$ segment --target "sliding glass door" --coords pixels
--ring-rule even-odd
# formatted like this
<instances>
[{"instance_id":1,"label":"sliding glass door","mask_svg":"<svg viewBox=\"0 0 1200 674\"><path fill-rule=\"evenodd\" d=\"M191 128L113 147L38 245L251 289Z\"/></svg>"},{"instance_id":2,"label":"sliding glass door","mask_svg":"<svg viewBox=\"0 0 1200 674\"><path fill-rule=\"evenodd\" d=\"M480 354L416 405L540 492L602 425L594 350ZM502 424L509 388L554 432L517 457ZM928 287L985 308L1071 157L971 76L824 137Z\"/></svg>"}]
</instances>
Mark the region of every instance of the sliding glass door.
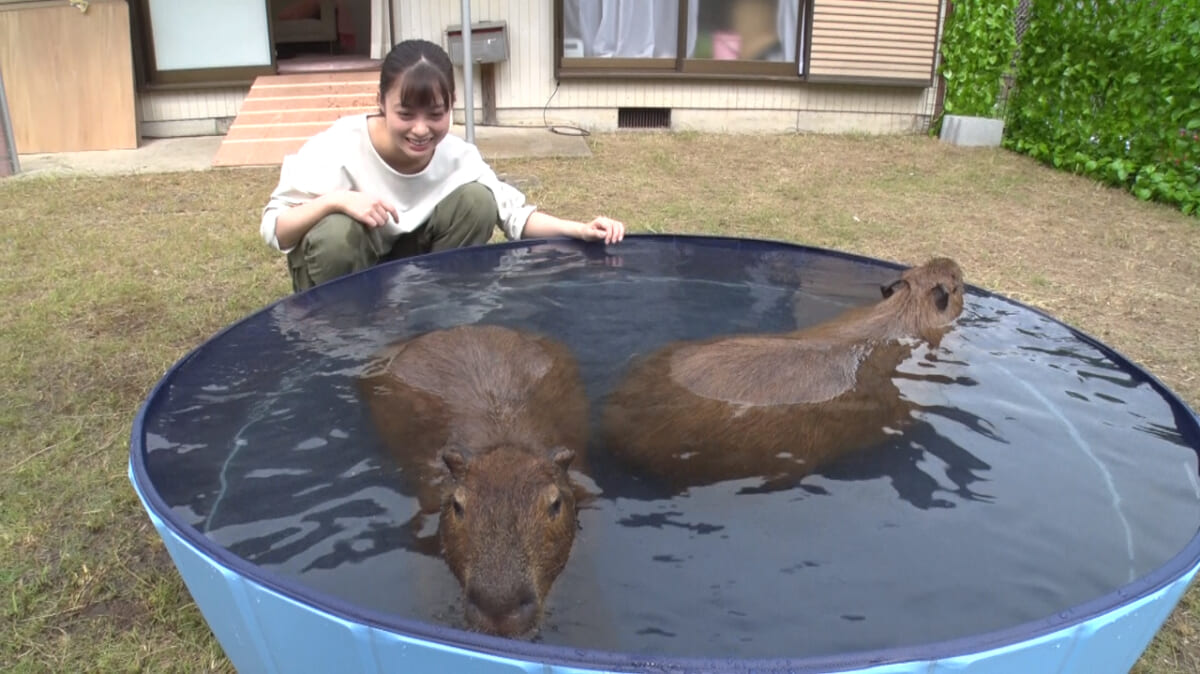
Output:
<instances>
[{"instance_id":1,"label":"sliding glass door","mask_svg":"<svg viewBox=\"0 0 1200 674\"><path fill-rule=\"evenodd\" d=\"M267 0L206 0L202 2L182 2L178 0L140 0L142 30L145 35L145 52L148 81L154 85L201 83L240 83L250 81L257 75L274 73L274 54L268 17Z\"/></svg>"}]
</instances>

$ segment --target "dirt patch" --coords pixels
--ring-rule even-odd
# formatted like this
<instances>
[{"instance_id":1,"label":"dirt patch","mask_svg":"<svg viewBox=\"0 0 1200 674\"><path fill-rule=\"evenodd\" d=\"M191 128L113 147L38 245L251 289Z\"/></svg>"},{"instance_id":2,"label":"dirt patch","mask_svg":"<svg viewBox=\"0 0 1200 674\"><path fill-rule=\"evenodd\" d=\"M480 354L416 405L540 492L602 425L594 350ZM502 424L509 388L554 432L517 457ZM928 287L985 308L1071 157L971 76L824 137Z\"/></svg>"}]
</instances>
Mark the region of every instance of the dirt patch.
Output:
<instances>
[{"instance_id":1,"label":"dirt patch","mask_svg":"<svg viewBox=\"0 0 1200 674\"><path fill-rule=\"evenodd\" d=\"M145 607L138 602L125 598L115 597L87 605L75 614L74 623L66 627L67 631L78 630L89 630L98 628L118 632L128 630L147 615ZM101 624L89 625L85 624L95 621Z\"/></svg>"}]
</instances>

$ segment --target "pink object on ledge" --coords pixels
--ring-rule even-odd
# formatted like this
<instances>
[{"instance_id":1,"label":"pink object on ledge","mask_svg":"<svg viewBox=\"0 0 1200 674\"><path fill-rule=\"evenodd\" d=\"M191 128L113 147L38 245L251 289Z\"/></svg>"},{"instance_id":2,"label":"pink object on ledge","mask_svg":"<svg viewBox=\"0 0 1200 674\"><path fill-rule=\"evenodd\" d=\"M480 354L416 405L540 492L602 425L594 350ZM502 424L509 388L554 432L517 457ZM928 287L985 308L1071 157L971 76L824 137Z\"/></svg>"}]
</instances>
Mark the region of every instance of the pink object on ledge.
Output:
<instances>
[{"instance_id":1,"label":"pink object on ledge","mask_svg":"<svg viewBox=\"0 0 1200 674\"><path fill-rule=\"evenodd\" d=\"M713 58L717 60L734 60L738 59L740 55L741 43L740 35L738 33L726 31L714 31L712 34L712 42Z\"/></svg>"}]
</instances>

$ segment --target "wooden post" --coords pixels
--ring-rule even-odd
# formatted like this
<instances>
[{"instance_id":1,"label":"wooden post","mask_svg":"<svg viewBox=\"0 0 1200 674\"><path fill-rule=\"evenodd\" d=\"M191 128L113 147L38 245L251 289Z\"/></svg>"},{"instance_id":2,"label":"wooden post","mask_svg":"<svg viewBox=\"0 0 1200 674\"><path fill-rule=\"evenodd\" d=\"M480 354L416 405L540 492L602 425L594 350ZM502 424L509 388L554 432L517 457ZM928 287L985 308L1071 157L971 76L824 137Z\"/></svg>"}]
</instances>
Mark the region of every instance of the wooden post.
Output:
<instances>
[{"instance_id":1,"label":"wooden post","mask_svg":"<svg viewBox=\"0 0 1200 674\"><path fill-rule=\"evenodd\" d=\"M480 63L480 79L483 108L483 125L497 125L498 121L496 104L495 81L495 63Z\"/></svg>"}]
</instances>

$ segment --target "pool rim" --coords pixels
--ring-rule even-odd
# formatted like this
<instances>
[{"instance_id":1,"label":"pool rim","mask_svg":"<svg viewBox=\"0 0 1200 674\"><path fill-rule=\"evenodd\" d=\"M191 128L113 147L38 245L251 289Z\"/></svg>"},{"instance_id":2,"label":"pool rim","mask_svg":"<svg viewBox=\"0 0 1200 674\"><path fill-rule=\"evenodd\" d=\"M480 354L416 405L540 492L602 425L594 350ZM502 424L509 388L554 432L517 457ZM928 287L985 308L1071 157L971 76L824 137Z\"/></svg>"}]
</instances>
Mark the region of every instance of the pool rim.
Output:
<instances>
[{"instance_id":1,"label":"pool rim","mask_svg":"<svg viewBox=\"0 0 1200 674\"><path fill-rule=\"evenodd\" d=\"M163 374L139 407L131 429L129 469L134 486L147 508L176 536L206 554L214 563L314 610L380 630L456 648L547 665L611 671L640 671L651 659L656 667L720 671L725 668L798 671L847 670L917 661L935 661L1012 646L1092 621L1128 604L1158 592L1194 570L1200 562L1200 525L1185 547L1154 570L1092 600L1063 609L1052 616L954 639L829 655L788 658L717 658L644 655L520 641L482 634L361 607L244 560L206 537L199 529L186 523L164 502L153 485L145 465L145 419L151 404L182 368L212 342L283 303L305 295L311 300L325 289L386 266L433 262L453 256L546 245L603 248L604 244L564 238L540 238L462 248L388 262L334 280L297 294L287 295L227 325L184 355ZM1155 376L1112 347L1037 308L965 282L965 290L973 295L999 300L1049 320L1107 356L1128 373L1139 375L1167 402L1179 424L1181 416L1191 424L1192 448L1200 453L1200 416ZM662 241L677 245L705 243L778 247L901 271L912 266L857 254L779 240L726 236L675 234L630 234L628 241Z\"/></svg>"}]
</instances>

